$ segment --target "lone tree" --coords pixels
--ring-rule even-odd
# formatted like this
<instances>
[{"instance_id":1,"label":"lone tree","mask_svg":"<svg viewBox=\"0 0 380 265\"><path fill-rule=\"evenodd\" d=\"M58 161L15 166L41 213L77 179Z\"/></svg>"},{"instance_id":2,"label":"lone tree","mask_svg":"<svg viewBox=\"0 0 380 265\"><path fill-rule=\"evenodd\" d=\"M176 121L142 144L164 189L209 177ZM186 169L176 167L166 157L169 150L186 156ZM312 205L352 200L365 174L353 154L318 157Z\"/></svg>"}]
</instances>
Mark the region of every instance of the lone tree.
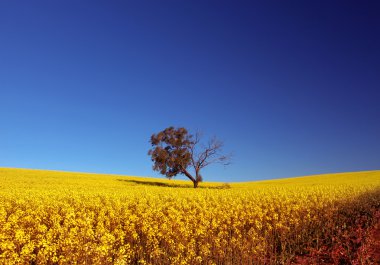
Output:
<instances>
[{"instance_id":1,"label":"lone tree","mask_svg":"<svg viewBox=\"0 0 380 265\"><path fill-rule=\"evenodd\" d=\"M194 183L194 188L198 188L198 183L202 181L202 177L200 173L201 169L213 163L220 163L224 165L228 165L231 157L221 154L223 143L215 138L211 138L206 145L200 145L200 134L191 135L185 128L179 128L169 127L164 130L151 136L152 149L148 153L154 163L153 170L158 171L170 179L178 174L182 174L189 178ZM192 168L193 174L189 173L189 168Z\"/></svg>"}]
</instances>

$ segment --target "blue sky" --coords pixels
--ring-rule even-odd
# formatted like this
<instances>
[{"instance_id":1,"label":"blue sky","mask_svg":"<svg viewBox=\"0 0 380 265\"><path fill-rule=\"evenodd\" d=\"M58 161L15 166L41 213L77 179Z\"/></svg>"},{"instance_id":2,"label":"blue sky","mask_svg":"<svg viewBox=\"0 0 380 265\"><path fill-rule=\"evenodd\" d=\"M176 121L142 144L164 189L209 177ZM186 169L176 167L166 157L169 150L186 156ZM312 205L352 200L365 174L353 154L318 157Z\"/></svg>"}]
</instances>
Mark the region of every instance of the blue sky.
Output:
<instances>
[{"instance_id":1,"label":"blue sky","mask_svg":"<svg viewBox=\"0 0 380 265\"><path fill-rule=\"evenodd\" d=\"M205 180L231 182L336 172L380 169L380 15L380 4L376 1L125 1L27 1L7 0L0 3L0 167L34 168L163 177L152 171L152 164L148 155L150 135L170 126L183 126L194 132L198 130L204 133L205 138L215 135L225 143L225 151L234 153L233 163L227 167L215 165L205 169L203 175Z\"/></svg>"}]
</instances>

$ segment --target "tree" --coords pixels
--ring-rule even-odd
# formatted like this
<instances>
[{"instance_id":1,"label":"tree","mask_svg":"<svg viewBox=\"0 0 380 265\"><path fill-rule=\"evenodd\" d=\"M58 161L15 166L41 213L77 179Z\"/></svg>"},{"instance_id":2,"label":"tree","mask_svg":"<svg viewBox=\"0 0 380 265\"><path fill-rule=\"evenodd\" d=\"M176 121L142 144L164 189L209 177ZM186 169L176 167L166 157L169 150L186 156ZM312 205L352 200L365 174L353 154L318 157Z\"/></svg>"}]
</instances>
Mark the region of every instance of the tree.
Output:
<instances>
[{"instance_id":1,"label":"tree","mask_svg":"<svg viewBox=\"0 0 380 265\"><path fill-rule=\"evenodd\" d=\"M168 127L162 131L151 136L150 143L152 144L152 148L148 153L154 163L153 170L158 171L170 179L179 174L183 174L193 182L195 188L197 188L199 183L203 180L200 171L205 167L213 163L220 163L224 165L228 165L231 157L221 154L223 143L215 138L211 138L206 145L200 145L201 136L199 132L194 135L189 134L185 128L180 128ZM192 175L189 168L192 168L194 173Z\"/></svg>"}]
</instances>

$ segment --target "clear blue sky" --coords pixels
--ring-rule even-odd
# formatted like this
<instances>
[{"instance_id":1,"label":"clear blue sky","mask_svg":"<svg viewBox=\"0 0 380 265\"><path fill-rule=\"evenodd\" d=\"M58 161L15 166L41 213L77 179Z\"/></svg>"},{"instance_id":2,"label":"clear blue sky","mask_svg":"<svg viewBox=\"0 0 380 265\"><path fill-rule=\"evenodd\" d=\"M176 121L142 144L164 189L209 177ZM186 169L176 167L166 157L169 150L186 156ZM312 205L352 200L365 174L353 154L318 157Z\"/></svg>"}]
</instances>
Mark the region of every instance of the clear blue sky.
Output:
<instances>
[{"instance_id":1,"label":"clear blue sky","mask_svg":"<svg viewBox=\"0 0 380 265\"><path fill-rule=\"evenodd\" d=\"M225 142L225 151L234 153L233 164L228 167L211 166L203 172L205 180L230 182L336 172L380 169L380 1L120 1L27 1L5 0L0 2L0 167L32 168L152 176L161 176L152 170L148 152L150 135L172 125L203 131L206 137L214 135Z\"/></svg>"}]
</instances>

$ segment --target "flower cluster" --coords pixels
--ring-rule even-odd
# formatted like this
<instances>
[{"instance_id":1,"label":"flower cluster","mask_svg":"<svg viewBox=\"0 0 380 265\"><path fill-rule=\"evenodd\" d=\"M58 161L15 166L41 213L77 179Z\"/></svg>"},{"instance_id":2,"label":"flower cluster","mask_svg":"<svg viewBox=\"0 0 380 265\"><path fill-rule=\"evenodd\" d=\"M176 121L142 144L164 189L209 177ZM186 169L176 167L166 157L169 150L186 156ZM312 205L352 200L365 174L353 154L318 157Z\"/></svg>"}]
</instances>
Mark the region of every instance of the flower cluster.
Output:
<instances>
[{"instance_id":1,"label":"flower cluster","mask_svg":"<svg viewBox=\"0 0 380 265\"><path fill-rule=\"evenodd\" d=\"M0 264L7 264L281 264L290 263L295 257L331 246L359 219L369 226L373 220L373 213L380 208L380 171L320 176L247 183L232 183L229 189L213 189L220 184L204 183L205 188L193 189L180 182L170 188L172 182L162 181L166 185L157 185L157 180L127 177L26 170L0 169Z\"/></svg>"}]
</instances>

